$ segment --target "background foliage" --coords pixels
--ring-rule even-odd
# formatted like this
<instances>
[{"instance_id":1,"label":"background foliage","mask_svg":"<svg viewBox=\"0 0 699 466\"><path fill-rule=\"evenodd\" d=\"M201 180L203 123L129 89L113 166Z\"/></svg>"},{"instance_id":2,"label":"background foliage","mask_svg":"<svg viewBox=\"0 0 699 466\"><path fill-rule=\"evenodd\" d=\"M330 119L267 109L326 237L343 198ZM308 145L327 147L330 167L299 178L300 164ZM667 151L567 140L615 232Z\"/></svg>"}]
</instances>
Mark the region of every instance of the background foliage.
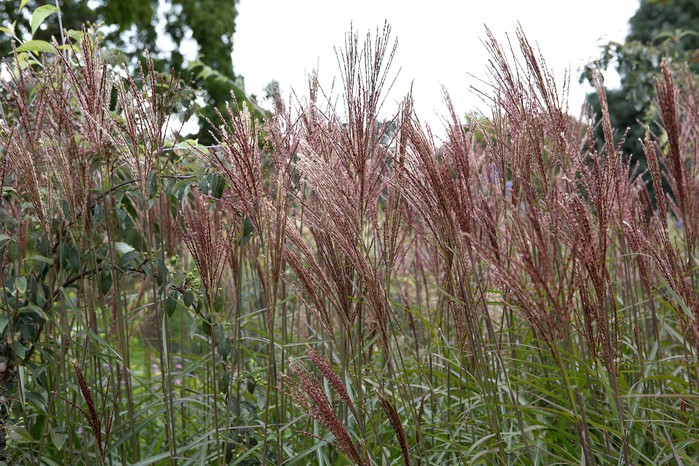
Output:
<instances>
[{"instance_id":1,"label":"background foliage","mask_svg":"<svg viewBox=\"0 0 699 466\"><path fill-rule=\"evenodd\" d=\"M249 99L244 92L243 78L235 74L231 56L233 47L237 1L219 0L188 1L182 0L163 1L119 0L107 0L96 2L68 0L60 2L61 16L51 15L31 37L50 42L52 37L60 38L60 27L79 31L84 23L99 26L101 41L111 54L110 62L114 64L123 63L133 70L138 61L143 59L143 51L149 50L156 70L167 73L173 72L182 77L192 90L182 101L182 109L197 115L200 128L195 136L204 144L211 144L208 119L217 125L222 123L214 109L223 111L232 91L240 103ZM0 6L0 23L13 26L14 35L19 38L31 32L31 12L44 2L29 0L24 8L18 8L20 2L3 2ZM6 57L11 51L12 35L4 34L0 36L0 53ZM195 48L198 58L188 62L181 52L185 47Z\"/></svg>"},{"instance_id":2,"label":"background foliage","mask_svg":"<svg viewBox=\"0 0 699 466\"><path fill-rule=\"evenodd\" d=\"M675 71L681 71L686 67L697 76L699 72L699 4L692 0L641 0L639 8L629 21L629 32L624 43L611 42L603 46L599 61L586 67L581 78L592 82L592 71L599 66L603 69L614 67L621 77L621 88L606 90L612 125L619 130L617 140L629 129L621 147L642 170L647 168L641 142L645 133L645 126L651 126L659 114L655 105L655 79L659 76L661 59L665 58ZM588 102L592 105L594 114L602 115L598 97L595 93L588 95ZM595 135L599 146L604 140L600 125Z\"/></svg>"}]
</instances>

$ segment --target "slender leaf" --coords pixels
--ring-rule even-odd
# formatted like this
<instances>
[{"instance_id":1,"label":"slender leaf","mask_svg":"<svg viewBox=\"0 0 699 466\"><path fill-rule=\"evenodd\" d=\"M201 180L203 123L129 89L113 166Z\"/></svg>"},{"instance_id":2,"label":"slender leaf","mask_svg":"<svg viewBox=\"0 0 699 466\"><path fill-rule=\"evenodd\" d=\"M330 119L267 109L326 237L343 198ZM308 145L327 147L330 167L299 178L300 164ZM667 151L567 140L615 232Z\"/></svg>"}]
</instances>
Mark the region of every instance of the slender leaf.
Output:
<instances>
[{"instance_id":1,"label":"slender leaf","mask_svg":"<svg viewBox=\"0 0 699 466\"><path fill-rule=\"evenodd\" d=\"M53 47L49 42L41 40L30 40L25 42L16 49L17 53L25 52L48 53L54 53L55 51Z\"/></svg>"},{"instance_id":2,"label":"slender leaf","mask_svg":"<svg viewBox=\"0 0 699 466\"><path fill-rule=\"evenodd\" d=\"M54 5L47 4L49 5L43 5L37 8L32 14L30 24L31 22L32 38L36 32L43 22L50 16L58 12L59 8Z\"/></svg>"}]
</instances>

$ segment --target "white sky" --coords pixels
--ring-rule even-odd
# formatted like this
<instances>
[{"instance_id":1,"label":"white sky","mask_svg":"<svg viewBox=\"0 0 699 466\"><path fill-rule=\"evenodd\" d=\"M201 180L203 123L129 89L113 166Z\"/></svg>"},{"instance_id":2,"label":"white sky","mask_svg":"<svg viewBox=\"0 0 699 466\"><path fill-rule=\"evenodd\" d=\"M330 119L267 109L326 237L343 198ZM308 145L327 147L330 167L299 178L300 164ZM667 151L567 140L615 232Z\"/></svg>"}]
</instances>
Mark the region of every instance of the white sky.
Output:
<instances>
[{"instance_id":1,"label":"white sky","mask_svg":"<svg viewBox=\"0 0 699 466\"><path fill-rule=\"evenodd\" d=\"M502 43L507 32L512 38L519 21L531 43L539 47L558 80L562 79L567 68L571 70L570 110L577 114L588 88L578 84L579 71L586 63L599 57L599 46L611 40L622 41L627 33L628 21L638 7L638 0L460 0L293 0L239 0L234 41L233 61L236 74L244 76L247 93L264 96L263 88L272 80L279 81L283 95L288 96L292 87L298 94L305 95L307 75L318 67L321 85L327 87L339 74L334 47L341 47L352 22L360 38L382 26L387 19L399 43L392 70L400 75L387 99L387 111L407 93L412 80L416 110L420 119L438 127L445 111L440 86L446 86L460 115L479 108L487 110L469 86L479 84L469 73L484 79L488 56L481 41L487 24ZM615 76L606 76L606 84L615 83Z\"/></svg>"}]
</instances>

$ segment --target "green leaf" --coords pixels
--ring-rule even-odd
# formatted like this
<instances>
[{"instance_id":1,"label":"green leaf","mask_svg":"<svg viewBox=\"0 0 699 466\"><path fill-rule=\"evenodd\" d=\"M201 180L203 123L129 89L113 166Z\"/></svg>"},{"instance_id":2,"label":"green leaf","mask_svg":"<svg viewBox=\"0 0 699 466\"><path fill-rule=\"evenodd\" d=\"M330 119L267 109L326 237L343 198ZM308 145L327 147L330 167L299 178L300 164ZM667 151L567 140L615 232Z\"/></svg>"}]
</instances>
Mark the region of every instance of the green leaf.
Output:
<instances>
[{"instance_id":1,"label":"green leaf","mask_svg":"<svg viewBox=\"0 0 699 466\"><path fill-rule=\"evenodd\" d=\"M20 4L19 9L20 11L26 6L29 1L30 0L22 0Z\"/></svg>"},{"instance_id":2,"label":"green leaf","mask_svg":"<svg viewBox=\"0 0 699 466\"><path fill-rule=\"evenodd\" d=\"M243 228L242 245L246 245L250 240L255 231L254 227L249 217L245 215Z\"/></svg>"},{"instance_id":3,"label":"green leaf","mask_svg":"<svg viewBox=\"0 0 699 466\"><path fill-rule=\"evenodd\" d=\"M118 263L119 267L123 268L127 268L132 265L132 262L137 259L140 255L137 251L133 250L121 256Z\"/></svg>"},{"instance_id":4,"label":"green leaf","mask_svg":"<svg viewBox=\"0 0 699 466\"><path fill-rule=\"evenodd\" d=\"M81 41L84 37L84 33L82 31L78 30L71 30L67 31L67 36L73 40L77 41Z\"/></svg>"},{"instance_id":5,"label":"green leaf","mask_svg":"<svg viewBox=\"0 0 699 466\"><path fill-rule=\"evenodd\" d=\"M159 461L166 459L171 456L169 452L164 452L166 453L160 453L156 455L152 456L133 464L133 466L145 466L157 463Z\"/></svg>"},{"instance_id":6,"label":"green leaf","mask_svg":"<svg viewBox=\"0 0 699 466\"><path fill-rule=\"evenodd\" d=\"M49 42L41 40L29 40L18 47L16 50L17 53L26 52L35 52L54 53L54 49Z\"/></svg>"},{"instance_id":7,"label":"green leaf","mask_svg":"<svg viewBox=\"0 0 699 466\"><path fill-rule=\"evenodd\" d=\"M26 349L18 340L14 340L11 345L14 352L19 359L24 359L24 358L26 354Z\"/></svg>"},{"instance_id":8,"label":"green leaf","mask_svg":"<svg viewBox=\"0 0 699 466\"><path fill-rule=\"evenodd\" d=\"M219 383L219 390L223 393L227 393L230 383L230 374L227 372L225 372L221 379Z\"/></svg>"},{"instance_id":9,"label":"green leaf","mask_svg":"<svg viewBox=\"0 0 699 466\"><path fill-rule=\"evenodd\" d=\"M6 27L0 27L0 32L3 32L9 35L13 35L13 34L12 30Z\"/></svg>"},{"instance_id":10,"label":"green leaf","mask_svg":"<svg viewBox=\"0 0 699 466\"><path fill-rule=\"evenodd\" d=\"M40 255L33 255L28 257L24 260L32 260L41 262L47 264L52 265L53 261L50 259L44 256Z\"/></svg>"},{"instance_id":11,"label":"green leaf","mask_svg":"<svg viewBox=\"0 0 699 466\"><path fill-rule=\"evenodd\" d=\"M218 199L222 197L225 185L224 178L220 175L216 173L212 173L205 176L201 179L200 184L200 188L203 193L211 196Z\"/></svg>"},{"instance_id":12,"label":"green leaf","mask_svg":"<svg viewBox=\"0 0 699 466\"><path fill-rule=\"evenodd\" d=\"M46 19L53 14L58 12L59 8L54 5L43 5L39 7L32 13L31 20L32 38L36 31Z\"/></svg>"},{"instance_id":13,"label":"green leaf","mask_svg":"<svg viewBox=\"0 0 699 466\"><path fill-rule=\"evenodd\" d=\"M168 274L168 270L161 259L156 259L155 262L157 266L157 271L156 282L158 286L163 286L167 279Z\"/></svg>"},{"instance_id":14,"label":"green leaf","mask_svg":"<svg viewBox=\"0 0 699 466\"><path fill-rule=\"evenodd\" d=\"M177 299L172 295L174 294L170 294L167 298L166 303L166 311L168 315L168 317L172 317L174 314L176 310L177 306Z\"/></svg>"},{"instance_id":15,"label":"green leaf","mask_svg":"<svg viewBox=\"0 0 699 466\"><path fill-rule=\"evenodd\" d=\"M20 309L19 313L23 315L26 314L37 316L41 319L48 320L48 317L43 310L39 307L35 305L29 305L25 306Z\"/></svg>"},{"instance_id":16,"label":"green leaf","mask_svg":"<svg viewBox=\"0 0 699 466\"><path fill-rule=\"evenodd\" d=\"M198 147L199 143L197 139L188 139L179 143L175 146L175 149L179 149L186 150L192 149L192 147Z\"/></svg>"},{"instance_id":17,"label":"green leaf","mask_svg":"<svg viewBox=\"0 0 699 466\"><path fill-rule=\"evenodd\" d=\"M17 290L22 294L26 294L27 285L27 281L26 277L23 276L18 278L16 285Z\"/></svg>"},{"instance_id":18,"label":"green leaf","mask_svg":"<svg viewBox=\"0 0 699 466\"><path fill-rule=\"evenodd\" d=\"M58 451L60 451L64 445L68 435L64 432L60 431L53 427L50 432L52 442Z\"/></svg>"},{"instance_id":19,"label":"green leaf","mask_svg":"<svg viewBox=\"0 0 699 466\"><path fill-rule=\"evenodd\" d=\"M217 293L214 299L213 308L214 312L219 313L223 310L224 304L224 302L223 297L221 293Z\"/></svg>"},{"instance_id":20,"label":"green leaf","mask_svg":"<svg viewBox=\"0 0 699 466\"><path fill-rule=\"evenodd\" d=\"M65 242L60 244L59 255L62 261L62 265L65 269L70 270L78 271L80 268L80 258L77 249Z\"/></svg>"},{"instance_id":21,"label":"green leaf","mask_svg":"<svg viewBox=\"0 0 699 466\"><path fill-rule=\"evenodd\" d=\"M7 427L6 430L9 440L10 438L13 442L22 443L31 442L31 437L23 426L14 426L12 427Z\"/></svg>"},{"instance_id":22,"label":"green leaf","mask_svg":"<svg viewBox=\"0 0 699 466\"><path fill-rule=\"evenodd\" d=\"M0 313L0 335L2 334L4 330L7 326L9 322L9 318L7 314L6 313L2 313L1 315Z\"/></svg>"},{"instance_id":23,"label":"green leaf","mask_svg":"<svg viewBox=\"0 0 699 466\"><path fill-rule=\"evenodd\" d=\"M100 291L104 294L108 293L112 286L113 282L111 273L103 273L101 276L99 284Z\"/></svg>"},{"instance_id":24,"label":"green leaf","mask_svg":"<svg viewBox=\"0 0 699 466\"><path fill-rule=\"evenodd\" d=\"M254 377L248 376L246 380L246 388L248 392L248 393L253 394L255 390L256 384Z\"/></svg>"},{"instance_id":25,"label":"green leaf","mask_svg":"<svg viewBox=\"0 0 699 466\"><path fill-rule=\"evenodd\" d=\"M232 348L231 342L229 338L225 334L221 325L217 325L217 330L216 343L223 359L227 360L231 352Z\"/></svg>"},{"instance_id":26,"label":"green leaf","mask_svg":"<svg viewBox=\"0 0 699 466\"><path fill-rule=\"evenodd\" d=\"M159 184L157 174L155 171L151 171L148 177L148 195L149 199L153 199L158 193Z\"/></svg>"},{"instance_id":27,"label":"green leaf","mask_svg":"<svg viewBox=\"0 0 699 466\"><path fill-rule=\"evenodd\" d=\"M119 255L122 256L130 252L135 251L135 248L128 244L129 243L121 242L116 242L115 241L114 246Z\"/></svg>"},{"instance_id":28,"label":"green leaf","mask_svg":"<svg viewBox=\"0 0 699 466\"><path fill-rule=\"evenodd\" d=\"M185 306L189 307L190 306L194 303L194 294L190 291L186 291L183 295L183 301L185 305Z\"/></svg>"}]
</instances>

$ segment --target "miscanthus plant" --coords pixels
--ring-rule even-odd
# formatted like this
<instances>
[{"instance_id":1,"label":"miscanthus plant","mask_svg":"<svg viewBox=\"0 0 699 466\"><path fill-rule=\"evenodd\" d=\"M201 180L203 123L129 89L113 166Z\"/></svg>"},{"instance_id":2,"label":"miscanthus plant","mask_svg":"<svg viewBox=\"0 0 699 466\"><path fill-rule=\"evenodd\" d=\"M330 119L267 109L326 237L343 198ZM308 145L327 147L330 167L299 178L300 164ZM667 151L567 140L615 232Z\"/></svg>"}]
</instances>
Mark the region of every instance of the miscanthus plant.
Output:
<instances>
[{"instance_id":1,"label":"miscanthus plant","mask_svg":"<svg viewBox=\"0 0 699 466\"><path fill-rule=\"evenodd\" d=\"M6 60L0 86L0 148L2 181L0 255L0 462L7 464L285 464L425 464L694 464L699 456L698 391L699 308L697 254L699 207L699 92L691 76L662 65L657 83L661 121L648 129L644 144L649 173L638 173L615 143L601 82L597 79L607 146L596 152L588 116L570 117L565 94L520 30L506 49L488 32L485 43L491 54L489 88L484 91L493 116L464 121L449 103L447 137L439 141L414 113L410 94L391 119L380 118L396 45L387 27L362 41L351 31L338 54L342 93L328 97L312 74L305 98L288 103L278 99L263 120L232 102L210 148L179 140L173 121L183 89L176 77L156 73L148 56L130 73L106 62L92 34L69 33L65 45L23 44Z\"/></svg>"}]
</instances>

